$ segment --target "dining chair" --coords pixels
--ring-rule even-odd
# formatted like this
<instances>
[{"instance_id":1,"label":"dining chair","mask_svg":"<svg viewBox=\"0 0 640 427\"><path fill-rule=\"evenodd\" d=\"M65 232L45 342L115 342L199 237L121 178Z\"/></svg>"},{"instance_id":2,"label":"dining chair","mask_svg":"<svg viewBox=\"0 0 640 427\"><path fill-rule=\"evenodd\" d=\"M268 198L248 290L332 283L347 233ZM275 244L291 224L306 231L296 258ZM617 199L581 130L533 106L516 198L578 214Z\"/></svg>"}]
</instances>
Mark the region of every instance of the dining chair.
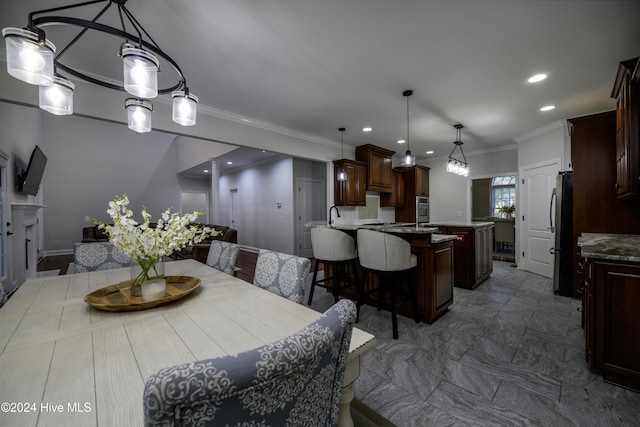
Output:
<instances>
[{"instance_id":1,"label":"dining chair","mask_svg":"<svg viewBox=\"0 0 640 427\"><path fill-rule=\"evenodd\" d=\"M125 267L129 267L131 263L131 258L120 249L120 248L109 242L93 242L89 243L75 243L73 247L74 259L74 273L113 269Z\"/></svg>"},{"instance_id":2,"label":"dining chair","mask_svg":"<svg viewBox=\"0 0 640 427\"><path fill-rule=\"evenodd\" d=\"M364 229L357 230L358 255L361 265L365 271L361 288L366 289L366 280L372 274L378 275L378 284L377 288L361 292L358 299L358 309L363 303L363 299L366 294L377 293L377 309L381 310L383 303L383 298L387 292L390 296L389 306L391 310L392 318L393 338L398 339L397 308L405 299L411 302L416 323L420 320L419 316L415 284L415 279L411 273L417 265L417 256L411 253L411 244L400 237L386 233ZM404 297L402 301L398 299L399 294Z\"/></svg>"},{"instance_id":3,"label":"dining chair","mask_svg":"<svg viewBox=\"0 0 640 427\"><path fill-rule=\"evenodd\" d=\"M311 239L313 255L315 260L314 268L308 300L308 305L311 306L315 287L319 286L327 289L331 289L334 297L334 303L338 301L341 290L355 284L357 294L359 291L359 285L357 261L358 257L354 238L343 231L331 228L323 227L316 227L311 229ZM317 279L320 264L324 264L324 275L322 279ZM349 275L349 265L354 278L352 280ZM328 273L328 266L331 266L331 273Z\"/></svg>"},{"instance_id":4,"label":"dining chair","mask_svg":"<svg viewBox=\"0 0 640 427\"><path fill-rule=\"evenodd\" d=\"M234 274L237 259L239 251L239 246L233 243L217 240L213 240L210 245L206 261L206 265L217 269L230 275Z\"/></svg>"},{"instance_id":5,"label":"dining chair","mask_svg":"<svg viewBox=\"0 0 640 427\"><path fill-rule=\"evenodd\" d=\"M166 368L150 376L146 382L143 398L144 424L148 426L208 425L337 426L340 401L345 369L356 312L355 304L349 300L341 300L322 314L320 318L301 330L281 340L238 354L187 363Z\"/></svg>"},{"instance_id":6,"label":"dining chair","mask_svg":"<svg viewBox=\"0 0 640 427\"><path fill-rule=\"evenodd\" d=\"M281 296L298 303L302 304L310 268L310 260L305 258L264 249L261 249L257 258L254 275L253 284Z\"/></svg>"}]
</instances>

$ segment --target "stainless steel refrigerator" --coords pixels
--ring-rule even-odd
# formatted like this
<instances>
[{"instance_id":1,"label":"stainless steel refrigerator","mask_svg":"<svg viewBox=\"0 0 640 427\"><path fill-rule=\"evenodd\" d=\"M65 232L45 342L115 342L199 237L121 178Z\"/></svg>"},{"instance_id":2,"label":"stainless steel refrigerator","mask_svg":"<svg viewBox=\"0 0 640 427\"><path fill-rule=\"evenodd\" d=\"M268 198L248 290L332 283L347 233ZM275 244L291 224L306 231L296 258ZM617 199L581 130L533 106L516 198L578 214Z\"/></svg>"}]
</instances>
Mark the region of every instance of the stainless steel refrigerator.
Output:
<instances>
[{"instance_id":1,"label":"stainless steel refrigerator","mask_svg":"<svg viewBox=\"0 0 640 427\"><path fill-rule=\"evenodd\" d=\"M553 190L550 203L550 228L555 236L555 240L554 247L549 250L554 256L554 266L553 289L555 294L565 296L573 296L573 180L573 171L559 172L556 181L556 188Z\"/></svg>"}]
</instances>

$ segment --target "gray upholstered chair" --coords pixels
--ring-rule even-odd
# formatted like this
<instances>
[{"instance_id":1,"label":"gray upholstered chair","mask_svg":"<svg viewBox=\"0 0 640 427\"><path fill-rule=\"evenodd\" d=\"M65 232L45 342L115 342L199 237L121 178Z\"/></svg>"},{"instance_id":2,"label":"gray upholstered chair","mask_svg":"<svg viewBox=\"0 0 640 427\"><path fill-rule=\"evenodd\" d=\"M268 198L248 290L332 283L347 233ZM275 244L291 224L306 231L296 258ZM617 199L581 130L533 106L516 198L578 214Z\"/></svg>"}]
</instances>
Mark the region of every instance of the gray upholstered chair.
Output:
<instances>
[{"instance_id":1,"label":"gray upholstered chair","mask_svg":"<svg viewBox=\"0 0 640 427\"><path fill-rule=\"evenodd\" d=\"M299 257L292 255L261 249L256 262L253 284L281 296L298 303L302 304L306 287L307 280L310 269L310 259Z\"/></svg>"},{"instance_id":2,"label":"gray upholstered chair","mask_svg":"<svg viewBox=\"0 0 640 427\"><path fill-rule=\"evenodd\" d=\"M239 246L236 244L217 240L213 240L210 245L206 261L207 265L217 269L230 275L234 275L235 266L239 251Z\"/></svg>"},{"instance_id":3,"label":"gray upholstered chair","mask_svg":"<svg viewBox=\"0 0 640 427\"><path fill-rule=\"evenodd\" d=\"M370 274L377 274L379 278L377 288L368 292L376 292L378 300L378 311L382 308L384 294L388 292L390 296L390 305L392 316L393 338L398 339L397 314L397 306L402 302L398 298L398 293L404 293L405 298L411 300L413 308L415 321L419 323L419 316L414 276L409 274L417 265L417 257L411 253L411 244L400 237L385 233L360 228L357 232L358 252L360 263L365 271L362 289L366 289L366 281ZM362 299L365 294L364 290L358 300L358 307L363 303ZM394 280L394 276L403 276Z\"/></svg>"},{"instance_id":4,"label":"gray upholstered chair","mask_svg":"<svg viewBox=\"0 0 640 427\"><path fill-rule=\"evenodd\" d=\"M124 253L121 249L109 242L94 242L90 243L75 243L73 248L74 256L74 273L113 269L125 267L129 267L131 263L130 257Z\"/></svg>"},{"instance_id":5,"label":"gray upholstered chair","mask_svg":"<svg viewBox=\"0 0 640 427\"><path fill-rule=\"evenodd\" d=\"M316 227L311 229L311 238L313 254L315 260L314 269L308 301L308 305L312 304L313 295L315 286L327 288L331 288L334 298L334 302L338 302L340 290L355 284L357 288L356 291L359 292L358 284L359 280L357 275L358 270L357 263L358 256L355 244L354 238L340 230L324 227ZM324 264L324 278L317 281L317 277L320 264ZM347 266L350 266L354 279L350 280ZM331 276L328 276L328 270L326 267L330 265L332 268ZM331 281L331 285L326 284Z\"/></svg>"},{"instance_id":6,"label":"gray upholstered chair","mask_svg":"<svg viewBox=\"0 0 640 427\"><path fill-rule=\"evenodd\" d=\"M143 401L145 426L196 426L253 425L258 426L337 426L341 393L356 309L352 301L342 300L325 312L318 320L290 336L274 343L235 355L193 362L166 368L149 377L145 385Z\"/></svg>"}]
</instances>

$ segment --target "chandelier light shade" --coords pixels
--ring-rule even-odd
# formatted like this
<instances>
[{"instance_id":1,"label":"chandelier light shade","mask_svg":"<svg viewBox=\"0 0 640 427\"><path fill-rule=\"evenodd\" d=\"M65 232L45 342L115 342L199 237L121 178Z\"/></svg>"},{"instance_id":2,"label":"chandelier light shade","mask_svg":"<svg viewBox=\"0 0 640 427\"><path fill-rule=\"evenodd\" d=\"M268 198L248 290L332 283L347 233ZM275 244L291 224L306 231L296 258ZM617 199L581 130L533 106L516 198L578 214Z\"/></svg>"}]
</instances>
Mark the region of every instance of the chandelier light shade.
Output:
<instances>
[{"instance_id":1,"label":"chandelier light shade","mask_svg":"<svg viewBox=\"0 0 640 427\"><path fill-rule=\"evenodd\" d=\"M175 91L172 93L173 103L173 113L172 115L173 121L183 126L191 126L195 125L198 99L195 95L189 93L187 88L186 90Z\"/></svg>"},{"instance_id":2,"label":"chandelier light shade","mask_svg":"<svg viewBox=\"0 0 640 427\"><path fill-rule=\"evenodd\" d=\"M413 94L413 90L405 90L402 95L406 97L407 111L407 135L406 139L407 145L407 150L405 154L402 159L401 165L405 167L415 166L415 157L412 153L410 149L409 126L409 97Z\"/></svg>"},{"instance_id":3,"label":"chandelier light shade","mask_svg":"<svg viewBox=\"0 0 640 427\"><path fill-rule=\"evenodd\" d=\"M155 98L158 94L158 86L157 77L159 62L155 56L130 44L125 44L121 54L123 62L124 87L127 92L135 96L142 98Z\"/></svg>"},{"instance_id":4,"label":"chandelier light shade","mask_svg":"<svg viewBox=\"0 0 640 427\"><path fill-rule=\"evenodd\" d=\"M46 86L43 85L39 86L39 107L44 110L56 115L68 115L73 114L73 93L75 86L71 81L59 76L54 76L54 80L53 84Z\"/></svg>"},{"instance_id":5,"label":"chandelier light shade","mask_svg":"<svg viewBox=\"0 0 640 427\"><path fill-rule=\"evenodd\" d=\"M341 167L340 170L337 175L337 180L340 181L347 181L347 174L343 167ZM343 139L343 135L346 128L342 127L338 129L341 133L341 152L343 160L344 158L344 152L343 148L344 144Z\"/></svg>"},{"instance_id":6,"label":"chandelier light shade","mask_svg":"<svg viewBox=\"0 0 640 427\"><path fill-rule=\"evenodd\" d=\"M138 133L143 133L151 131L151 113L153 109L151 102L140 99L128 98L125 102L125 107L127 110L128 124L128 128Z\"/></svg>"},{"instance_id":7,"label":"chandelier light shade","mask_svg":"<svg viewBox=\"0 0 640 427\"><path fill-rule=\"evenodd\" d=\"M82 2L28 13L27 27L23 28L6 27L2 32L6 44L7 70L10 75L27 83L42 86L54 86L51 90L40 89L40 108L55 114L73 114L73 85L66 77L74 78L110 89L128 93L136 97L126 99L129 127L137 132L146 132L150 130L150 114L153 109L151 103L142 99L152 99L160 95L171 95L173 100L173 121L184 126L194 126L198 98L189 92L184 74L178 64L162 50L126 7L127 0L90 0ZM93 33L91 40L95 40L96 36L115 37L120 40L118 52L113 52L122 58L123 68L122 78L98 75L100 70L90 73L83 71L91 67L90 61L73 67L64 62L63 56L88 32ZM48 27L64 26L79 29L76 34L67 45L58 52L53 42L47 38L43 28ZM104 17L108 19L109 10L116 10L111 16L111 21L117 20L121 25L121 29L98 22ZM160 68L169 76L163 82L163 87L159 87L158 76ZM76 8L72 16L63 16L59 12ZM133 126L131 114L136 113L137 120ZM80 17L82 10L91 15L85 18ZM176 80L171 81L171 68L175 72ZM100 50L102 45L96 45L93 50ZM92 8L101 3L100 9Z\"/></svg>"},{"instance_id":8,"label":"chandelier light shade","mask_svg":"<svg viewBox=\"0 0 640 427\"><path fill-rule=\"evenodd\" d=\"M37 85L48 85L53 84L54 76L54 57L56 50L55 45L49 41L44 40L44 33L41 31L8 27L3 29L2 34L5 39L5 43L7 64L7 72L12 76L27 83Z\"/></svg>"},{"instance_id":9,"label":"chandelier light shade","mask_svg":"<svg viewBox=\"0 0 640 427\"><path fill-rule=\"evenodd\" d=\"M450 153L446 167L446 171L460 175L466 177L469 175L469 167L465 156L462 147L463 143L461 140L461 130L464 126L461 124L457 124L453 126L456 130L456 141L454 141L454 147L451 153ZM458 147L463 159L464 160L460 160L454 157L454 153Z\"/></svg>"}]
</instances>

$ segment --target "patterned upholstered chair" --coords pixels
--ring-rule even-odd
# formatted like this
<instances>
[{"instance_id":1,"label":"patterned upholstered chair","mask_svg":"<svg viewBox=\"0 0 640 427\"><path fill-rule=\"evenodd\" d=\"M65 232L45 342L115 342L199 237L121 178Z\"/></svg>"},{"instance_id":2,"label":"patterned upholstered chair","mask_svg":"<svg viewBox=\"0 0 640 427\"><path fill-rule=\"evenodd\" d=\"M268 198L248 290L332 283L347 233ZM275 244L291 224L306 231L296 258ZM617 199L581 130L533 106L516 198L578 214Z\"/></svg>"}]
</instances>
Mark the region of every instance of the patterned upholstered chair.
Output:
<instances>
[{"instance_id":1,"label":"patterned upholstered chair","mask_svg":"<svg viewBox=\"0 0 640 427\"><path fill-rule=\"evenodd\" d=\"M92 243L75 243L73 248L74 254L74 272L83 272L112 269L125 267L129 267L131 263L131 259L121 249L109 242L94 242Z\"/></svg>"},{"instance_id":2,"label":"patterned upholstered chair","mask_svg":"<svg viewBox=\"0 0 640 427\"><path fill-rule=\"evenodd\" d=\"M234 275L235 266L239 251L239 246L236 244L217 240L213 240L210 245L206 261L207 265L230 275Z\"/></svg>"},{"instance_id":3,"label":"patterned upholstered chair","mask_svg":"<svg viewBox=\"0 0 640 427\"><path fill-rule=\"evenodd\" d=\"M256 262L253 284L298 303L302 304L311 263L309 259L287 254L261 249Z\"/></svg>"},{"instance_id":4,"label":"patterned upholstered chair","mask_svg":"<svg viewBox=\"0 0 640 427\"><path fill-rule=\"evenodd\" d=\"M348 300L341 300L325 312L317 321L288 337L281 340L240 354L188 363L163 369L147 379L144 392L144 426L208 425L305 426L337 426L341 393L346 363L356 311L354 303Z\"/></svg>"}]
</instances>

